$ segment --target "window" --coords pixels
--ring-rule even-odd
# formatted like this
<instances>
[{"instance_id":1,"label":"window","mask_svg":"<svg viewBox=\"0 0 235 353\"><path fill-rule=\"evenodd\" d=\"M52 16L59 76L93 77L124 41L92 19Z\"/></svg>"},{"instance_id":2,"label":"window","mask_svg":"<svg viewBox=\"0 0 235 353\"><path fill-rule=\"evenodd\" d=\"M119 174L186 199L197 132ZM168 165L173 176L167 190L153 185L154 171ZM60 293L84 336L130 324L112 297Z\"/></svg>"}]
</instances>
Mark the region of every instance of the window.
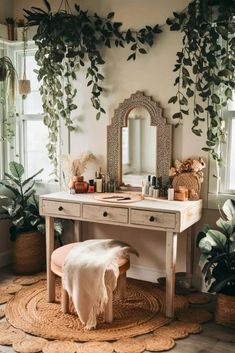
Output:
<instances>
[{"instance_id":1,"label":"window","mask_svg":"<svg viewBox=\"0 0 235 353\"><path fill-rule=\"evenodd\" d=\"M228 163L229 169L228 167L227 180L227 186L228 190L235 192L235 112L233 112L233 118L230 119L229 138L229 144Z\"/></svg>"},{"instance_id":2,"label":"window","mask_svg":"<svg viewBox=\"0 0 235 353\"><path fill-rule=\"evenodd\" d=\"M221 205L228 197L232 198L235 193L235 93L234 96L233 101L229 104L228 109L224 114L226 123L226 128L227 134L226 143L222 145L222 149L224 165L219 169L214 160L211 160L210 167L209 189L208 202L208 206L213 208L217 206L218 201L221 201ZM219 184L217 181L216 175L220 177ZM219 196L214 197L218 193Z\"/></svg>"},{"instance_id":3,"label":"window","mask_svg":"<svg viewBox=\"0 0 235 353\"><path fill-rule=\"evenodd\" d=\"M27 78L31 83L31 92L25 99L19 98L20 120L20 134L19 138L20 142L20 152L21 160L24 165L27 177L36 173L39 169L43 168L45 170L37 177L44 182L48 182L51 178L52 167L51 167L47 152L46 145L48 142L48 132L47 127L43 124L42 107L42 102L39 90L40 85L37 79L37 75L34 71L37 67L33 51L30 51L26 57ZM22 53L18 53L17 57L19 72L19 77L23 76L24 59Z\"/></svg>"}]
</instances>

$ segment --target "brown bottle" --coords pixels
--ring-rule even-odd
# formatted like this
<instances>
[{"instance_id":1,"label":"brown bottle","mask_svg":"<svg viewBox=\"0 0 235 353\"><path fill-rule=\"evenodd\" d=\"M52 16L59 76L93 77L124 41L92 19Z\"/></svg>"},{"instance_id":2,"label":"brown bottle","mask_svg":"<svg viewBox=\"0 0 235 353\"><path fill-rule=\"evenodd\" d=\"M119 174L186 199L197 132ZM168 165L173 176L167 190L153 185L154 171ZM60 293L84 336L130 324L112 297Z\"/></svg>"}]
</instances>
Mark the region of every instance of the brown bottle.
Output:
<instances>
[{"instance_id":1,"label":"brown bottle","mask_svg":"<svg viewBox=\"0 0 235 353\"><path fill-rule=\"evenodd\" d=\"M77 181L74 184L75 192L78 193L84 193L88 191L89 184L88 183L84 181L83 176L79 176Z\"/></svg>"}]
</instances>

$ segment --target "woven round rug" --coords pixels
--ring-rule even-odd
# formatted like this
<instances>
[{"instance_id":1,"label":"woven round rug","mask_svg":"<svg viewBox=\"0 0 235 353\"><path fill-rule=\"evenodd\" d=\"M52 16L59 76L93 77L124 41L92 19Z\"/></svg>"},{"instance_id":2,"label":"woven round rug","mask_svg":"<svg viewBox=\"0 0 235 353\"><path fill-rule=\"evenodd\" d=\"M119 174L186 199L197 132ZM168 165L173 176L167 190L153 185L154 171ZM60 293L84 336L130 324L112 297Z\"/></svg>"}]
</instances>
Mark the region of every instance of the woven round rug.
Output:
<instances>
[{"instance_id":1,"label":"woven round rug","mask_svg":"<svg viewBox=\"0 0 235 353\"><path fill-rule=\"evenodd\" d=\"M86 331L78 318L76 313L64 314L61 312L60 301L60 281L57 281L56 288L56 303L47 303L46 282L42 281L30 286L24 287L6 304L5 313L7 319L13 326L33 335L51 339L82 341L92 341L90 340L103 341L116 340L121 338L132 337L151 332L171 321L160 312L164 306L163 299L165 294L150 283L128 279L126 299L120 300L115 293L113 303L114 321L111 323L105 323L102 314L98 318L98 324L95 330ZM180 297L176 296L175 303L176 310L185 308L187 300Z\"/></svg>"}]
</instances>

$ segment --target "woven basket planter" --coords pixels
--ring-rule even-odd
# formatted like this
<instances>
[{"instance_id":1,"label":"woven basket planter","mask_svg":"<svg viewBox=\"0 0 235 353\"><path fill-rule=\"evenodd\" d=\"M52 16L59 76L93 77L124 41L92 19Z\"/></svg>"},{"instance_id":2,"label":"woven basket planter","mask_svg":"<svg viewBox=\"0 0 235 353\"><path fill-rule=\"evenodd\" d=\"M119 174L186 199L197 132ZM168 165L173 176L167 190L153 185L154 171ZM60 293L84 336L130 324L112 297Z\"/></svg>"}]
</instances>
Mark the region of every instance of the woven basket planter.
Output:
<instances>
[{"instance_id":1,"label":"woven basket planter","mask_svg":"<svg viewBox=\"0 0 235 353\"><path fill-rule=\"evenodd\" d=\"M200 195L201 187L201 183L198 176L192 173L182 173L173 177L173 188L176 190L180 187L184 186L185 187L189 190L193 190L199 195Z\"/></svg>"},{"instance_id":2,"label":"woven basket planter","mask_svg":"<svg viewBox=\"0 0 235 353\"><path fill-rule=\"evenodd\" d=\"M46 252L45 235L39 232L33 231L22 233L18 235L13 243L13 260L12 267L14 272L18 274L31 274L39 272L45 269L46 259Z\"/></svg>"},{"instance_id":3,"label":"woven basket planter","mask_svg":"<svg viewBox=\"0 0 235 353\"><path fill-rule=\"evenodd\" d=\"M217 293L217 299L215 317L215 322L222 325L230 327L235 328L235 297L219 293L218 295Z\"/></svg>"}]
</instances>

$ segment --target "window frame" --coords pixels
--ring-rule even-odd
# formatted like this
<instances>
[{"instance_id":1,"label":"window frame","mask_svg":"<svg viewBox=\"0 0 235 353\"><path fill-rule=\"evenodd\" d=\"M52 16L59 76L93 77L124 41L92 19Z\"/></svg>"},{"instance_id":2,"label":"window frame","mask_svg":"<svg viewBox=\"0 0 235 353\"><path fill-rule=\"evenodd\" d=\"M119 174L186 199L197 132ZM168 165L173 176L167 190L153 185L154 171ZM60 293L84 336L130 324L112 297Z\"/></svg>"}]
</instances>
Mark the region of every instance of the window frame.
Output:
<instances>
[{"instance_id":1,"label":"window frame","mask_svg":"<svg viewBox=\"0 0 235 353\"><path fill-rule=\"evenodd\" d=\"M225 123L225 127L227 134L226 142L221 144L221 152L223 156L224 161L224 165L221 167L218 166L218 163L209 156L209 163L208 198L208 208L218 208L218 205L221 205L229 198L235 199L235 189L231 189L228 187L230 174L230 170L229 166L231 154L231 147L232 131L231 127L233 118L235 120L235 110L228 110L224 112ZM219 181L218 179L214 176L219 176Z\"/></svg>"}]
</instances>

